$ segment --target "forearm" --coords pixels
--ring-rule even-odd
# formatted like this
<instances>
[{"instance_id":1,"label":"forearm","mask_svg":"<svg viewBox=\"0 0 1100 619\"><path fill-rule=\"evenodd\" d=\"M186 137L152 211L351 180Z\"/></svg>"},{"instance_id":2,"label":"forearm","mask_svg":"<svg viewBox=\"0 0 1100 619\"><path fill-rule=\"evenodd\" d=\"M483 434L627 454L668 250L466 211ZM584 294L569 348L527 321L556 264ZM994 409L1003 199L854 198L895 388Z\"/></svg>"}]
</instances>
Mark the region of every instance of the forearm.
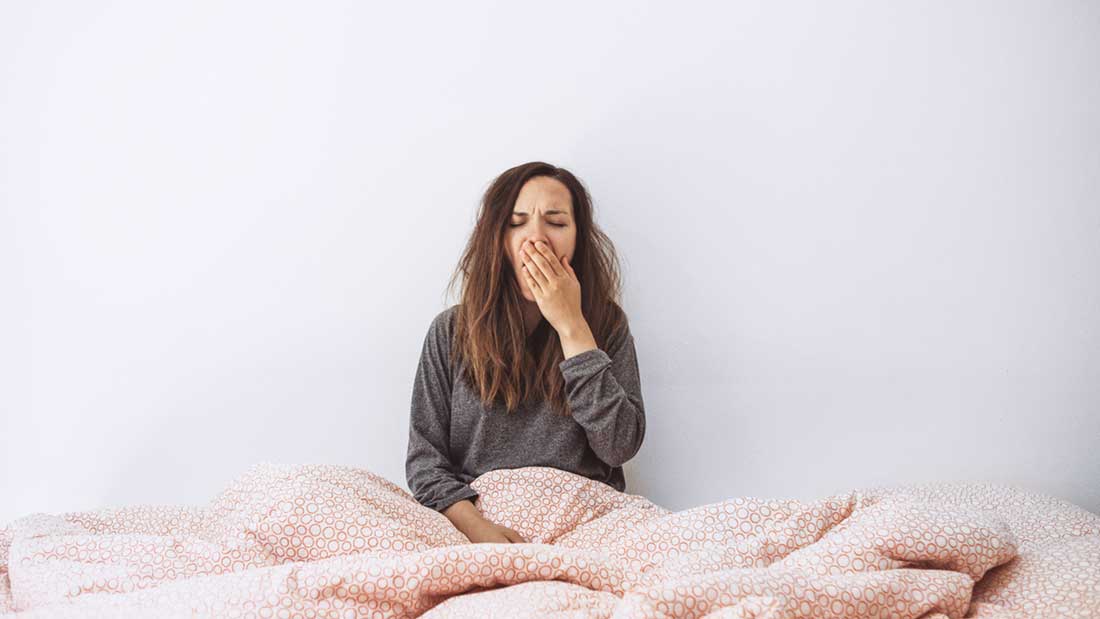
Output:
<instances>
[{"instance_id":1,"label":"forearm","mask_svg":"<svg viewBox=\"0 0 1100 619\"><path fill-rule=\"evenodd\" d=\"M645 431L644 405L641 393L639 371L632 336L625 328L609 339L606 352L599 348L582 350L558 364L566 383L566 393L573 418L584 428L590 447L602 461L614 467L622 465L639 450ZM584 346L576 343L584 337L585 330L571 331L568 337L563 337L564 346Z\"/></svg>"}]
</instances>

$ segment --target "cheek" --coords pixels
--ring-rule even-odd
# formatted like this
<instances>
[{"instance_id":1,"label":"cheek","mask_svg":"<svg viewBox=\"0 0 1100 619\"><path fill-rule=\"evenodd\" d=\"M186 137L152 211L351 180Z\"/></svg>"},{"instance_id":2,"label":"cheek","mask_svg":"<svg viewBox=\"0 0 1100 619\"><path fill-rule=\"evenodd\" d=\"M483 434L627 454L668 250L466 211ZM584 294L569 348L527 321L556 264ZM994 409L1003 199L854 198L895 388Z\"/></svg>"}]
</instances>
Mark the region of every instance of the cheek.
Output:
<instances>
[{"instance_id":1,"label":"cheek","mask_svg":"<svg viewBox=\"0 0 1100 619\"><path fill-rule=\"evenodd\" d=\"M570 240L567 240L555 245L555 254L559 259L564 256L572 257L574 253L575 249L573 242Z\"/></svg>"},{"instance_id":2,"label":"cheek","mask_svg":"<svg viewBox=\"0 0 1100 619\"><path fill-rule=\"evenodd\" d=\"M511 249L510 259L514 265L514 269L517 275L521 275L520 270L523 265L523 262L520 253L520 247L516 246Z\"/></svg>"},{"instance_id":3,"label":"cheek","mask_svg":"<svg viewBox=\"0 0 1100 619\"><path fill-rule=\"evenodd\" d=\"M561 254L567 255L571 255L575 249L576 238L576 234L575 230L570 230L568 235L561 239L561 243L557 246L563 250Z\"/></svg>"}]
</instances>

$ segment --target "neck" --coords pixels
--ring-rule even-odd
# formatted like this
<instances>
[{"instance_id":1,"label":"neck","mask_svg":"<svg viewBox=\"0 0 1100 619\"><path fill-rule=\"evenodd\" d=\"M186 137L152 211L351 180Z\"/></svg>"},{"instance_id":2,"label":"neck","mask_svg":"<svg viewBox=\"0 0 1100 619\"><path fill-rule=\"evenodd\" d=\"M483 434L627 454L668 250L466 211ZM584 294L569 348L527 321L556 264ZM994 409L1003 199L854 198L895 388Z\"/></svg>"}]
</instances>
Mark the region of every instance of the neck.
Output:
<instances>
[{"instance_id":1,"label":"neck","mask_svg":"<svg viewBox=\"0 0 1100 619\"><path fill-rule=\"evenodd\" d=\"M526 335L530 335L536 329L543 318L536 302L525 300L523 307L524 318L524 322L526 330Z\"/></svg>"}]
</instances>

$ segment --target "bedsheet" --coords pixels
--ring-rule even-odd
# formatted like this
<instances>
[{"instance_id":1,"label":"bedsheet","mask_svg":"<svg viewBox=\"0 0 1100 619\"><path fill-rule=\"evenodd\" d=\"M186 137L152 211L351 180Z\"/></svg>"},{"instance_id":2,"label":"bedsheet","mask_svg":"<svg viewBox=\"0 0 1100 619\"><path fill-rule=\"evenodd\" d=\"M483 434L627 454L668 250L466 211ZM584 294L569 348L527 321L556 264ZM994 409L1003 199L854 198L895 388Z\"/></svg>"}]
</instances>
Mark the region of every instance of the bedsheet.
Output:
<instances>
[{"instance_id":1,"label":"bedsheet","mask_svg":"<svg viewBox=\"0 0 1100 619\"><path fill-rule=\"evenodd\" d=\"M1100 517L1068 502L1003 484L948 483L856 489L813 501L740 496L679 511L568 472L544 466L496 470L474 479L478 509L489 519L519 531L530 544L473 544L441 514L417 503L409 492L367 469L330 465L260 462L237 477L206 505L141 505L59 514L30 514L0 528L0 615L6 619L46 617L411 617L698 618L981 618L1100 617Z\"/></svg>"}]
</instances>

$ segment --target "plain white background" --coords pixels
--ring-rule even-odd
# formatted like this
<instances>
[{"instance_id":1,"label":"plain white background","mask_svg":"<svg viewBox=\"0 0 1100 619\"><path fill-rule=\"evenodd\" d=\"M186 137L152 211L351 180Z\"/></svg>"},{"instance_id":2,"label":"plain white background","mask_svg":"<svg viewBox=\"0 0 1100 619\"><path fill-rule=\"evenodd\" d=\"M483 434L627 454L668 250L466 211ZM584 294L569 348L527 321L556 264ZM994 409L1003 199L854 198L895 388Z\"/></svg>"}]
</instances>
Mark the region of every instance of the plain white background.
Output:
<instances>
[{"instance_id":1,"label":"plain white background","mask_svg":"<svg viewBox=\"0 0 1100 619\"><path fill-rule=\"evenodd\" d=\"M478 199L494 175L537 158L572 169L592 191L598 220L621 252L648 416L646 443L627 467L628 489L675 510L742 495L812 499L865 486L944 481L1006 482L1100 509L1100 6L1089 2L510 3L218 2L5 2L0 10L0 441L0 519L141 503L203 504L256 461L328 463L368 468L403 486L411 384L431 317L454 301L443 290L473 225Z\"/></svg>"}]
</instances>

